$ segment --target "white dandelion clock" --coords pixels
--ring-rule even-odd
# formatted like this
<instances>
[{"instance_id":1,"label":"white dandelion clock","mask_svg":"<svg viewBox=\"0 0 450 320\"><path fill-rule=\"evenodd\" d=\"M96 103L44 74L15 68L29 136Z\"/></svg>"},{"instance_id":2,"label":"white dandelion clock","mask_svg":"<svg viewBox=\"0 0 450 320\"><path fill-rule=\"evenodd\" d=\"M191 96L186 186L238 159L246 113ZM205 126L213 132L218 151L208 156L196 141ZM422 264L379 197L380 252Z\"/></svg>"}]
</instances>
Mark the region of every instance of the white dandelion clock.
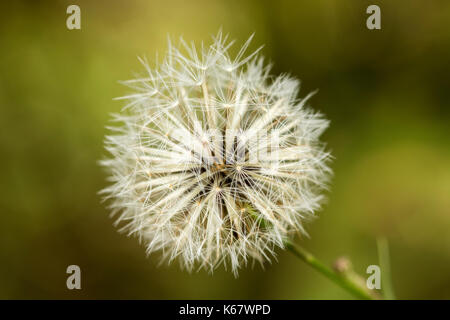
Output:
<instances>
[{"instance_id":1,"label":"white dandelion clock","mask_svg":"<svg viewBox=\"0 0 450 320\"><path fill-rule=\"evenodd\" d=\"M327 165L329 156L319 138L329 122L305 105L309 97L298 99L299 81L288 76L271 77L258 52L245 56L251 38L242 47L235 58L231 58L228 51L232 43L219 33L210 45L197 48L182 41L179 49L170 44L165 60L152 70L145 60L141 60L147 73L144 77L123 82L136 92L123 98L129 102L115 118L121 125L109 128L113 131L104 142L111 157L100 162L108 169L110 185L102 191L123 230L137 236L146 244L148 253L160 251L165 261L178 259L186 269L205 268L211 271L222 263L235 273L243 265L256 260L262 263L273 257L275 247L284 247L284 242L297 232L305 234L303 225L320 207L327 178L331 172Z\"/></svg>"}]
</instances>

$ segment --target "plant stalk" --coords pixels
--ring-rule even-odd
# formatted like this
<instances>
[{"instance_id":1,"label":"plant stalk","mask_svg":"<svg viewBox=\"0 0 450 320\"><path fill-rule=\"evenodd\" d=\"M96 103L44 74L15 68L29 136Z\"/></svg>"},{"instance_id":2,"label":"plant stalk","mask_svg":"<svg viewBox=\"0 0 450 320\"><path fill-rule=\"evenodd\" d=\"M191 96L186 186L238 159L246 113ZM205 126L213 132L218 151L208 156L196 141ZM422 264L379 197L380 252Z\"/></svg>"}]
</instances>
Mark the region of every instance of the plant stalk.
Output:
<instances>
[{"instance_id":1,"label":"plant stalk","mask_svg":"<svg viewBox=\"0 0 450 320\"><path fill-rule=\"evenodd\" d=\"M351 293L355 296L361 299L370 300L379 299L380 297L368 289L363 281L359 281L358 275L353 272L345 272L339 273L335 271L321 262L310 253L303 248L299 246L293 244L289 242L286 242L285 245L294 255L302 260L316 270L337 284L344 289Z\"/></svg>"},{"instance_id":2,"label":"plant stalk","mask_svg":"<svg viewBox=\"0 0 450 320\"><path fill-rule=\"evenodd\" d=\"M392 282L391 270L390 261L389 246L387 238L383 237L379 237L377 240L378 254L379 258L379 262L382 272L381 282L383 289L383 295L386 300L396 300Z\"/></svg>"}]
</instances>

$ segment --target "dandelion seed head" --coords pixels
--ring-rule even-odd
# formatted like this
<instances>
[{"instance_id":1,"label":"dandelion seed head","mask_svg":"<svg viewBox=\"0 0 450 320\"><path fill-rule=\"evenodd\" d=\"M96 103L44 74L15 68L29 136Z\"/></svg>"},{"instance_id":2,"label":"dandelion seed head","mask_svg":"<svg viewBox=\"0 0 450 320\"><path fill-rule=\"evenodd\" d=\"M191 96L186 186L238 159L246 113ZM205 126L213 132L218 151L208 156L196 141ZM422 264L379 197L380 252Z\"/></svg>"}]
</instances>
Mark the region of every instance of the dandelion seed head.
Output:
<instances>
[{"instance_id":1,"label":"dandelion seed head","mask_svg":"<svg viewBox=\"0 0 450 320\"><path fill-rule=\"evenodd\" d=\"M236 275L240 267L251 261L258 261L262 264L275 254L275 247L284 247L284 242L296 233L306 235L303 224L313 217L322 203L324 190L331 171L327 164L330 156L319 139L329 122L320 114L310 109L306 104L311 95L298 99L299 82L287 75L274 77L269 74L271 68L257 52L247 54L251 38L242 46L234 58L230 57L229 50L232 44L222 33L217 33L210 46L189 44L182 40L177 48L170 41L165 59L152 69L146 59L140 59L146 72L143 77L122 82L133 89L133 93L121 98L127 102L120 114L114 115L114 120L121 124L108 128L112 131L105 139L105 146L110 156L100 162L108 171L111 184L102 191L121 230L137 237L145 243L148 254L160 250L163 261L178 260L184 268L190 270L203 268L212 271L222 263Z\"/></svg>"}]
</instances>

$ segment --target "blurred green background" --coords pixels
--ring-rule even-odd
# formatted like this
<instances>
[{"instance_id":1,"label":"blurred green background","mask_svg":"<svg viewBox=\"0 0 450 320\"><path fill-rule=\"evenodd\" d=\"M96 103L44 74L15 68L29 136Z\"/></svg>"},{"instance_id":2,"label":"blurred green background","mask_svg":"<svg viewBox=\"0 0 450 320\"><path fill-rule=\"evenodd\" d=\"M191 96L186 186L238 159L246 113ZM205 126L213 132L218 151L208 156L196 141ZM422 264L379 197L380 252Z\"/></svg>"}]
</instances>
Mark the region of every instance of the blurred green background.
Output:
<instances>
[{"instance_id":1,"label":"blurred green background","mask_svg":"<svg viewBox=\"0 0 450 320\"><path fill-rule=\"evenodd\" d=\"M145 257L145 249L136 240L117 233L97 192L106 185L104 172L95 162L104 155L103 140L110 113L119 111L122 103L111 99L129 92L116 81L129 79L142 69L136 57L146 55L151 61L157 51L164 54L167 35L198 41L207 40L221 28L241 44L253 32L257 32L251 48L264 44L263 54L274 63L273 74L288 72L302 80L302 95L319 88L319 92L310 103L332 121L323 138L335 156L332 166L335 171L328 202L315 221L308 226L311 238L297 241L329 264L340 256L350 257L356 270L364 275L367 265L378 264L376 238L384 234L390 242L393 283L398 297L404 299L450 299L450 4L449 0L397 1L327 0L305 1L211 1L87 1L55 1L3 2L0 6L0 209L2 216L0 227L0 298L71 298L251 299L348 299L352 297L288 253L279 250L277 260L262 269L258 266L243 269L237 279L221 268L213 275L202 272L191 274L179 270L178 264L158 266L158 254ZM66 267L71 264L80 265L82 272L82 290L66 290ZM369 3L381 6L382 30L370 31L365 27ZM77 3L81 8L81 30L68 31L66 27L66 7Z\"/></svg>"}]
</instances>

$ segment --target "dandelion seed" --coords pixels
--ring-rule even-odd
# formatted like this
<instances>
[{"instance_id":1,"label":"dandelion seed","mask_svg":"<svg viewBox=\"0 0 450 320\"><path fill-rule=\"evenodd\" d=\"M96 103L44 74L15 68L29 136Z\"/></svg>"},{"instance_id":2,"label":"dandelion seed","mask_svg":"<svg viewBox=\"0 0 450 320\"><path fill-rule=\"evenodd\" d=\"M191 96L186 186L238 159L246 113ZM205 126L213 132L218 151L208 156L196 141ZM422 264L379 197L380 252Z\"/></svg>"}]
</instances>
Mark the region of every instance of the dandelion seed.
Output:
<instances>
[{"instance_id":1,"label":"dandelion seed","mask_svg":"<svg viewBox=\"0 0 450 320\"><path fill-rule=\"evenodd\" d=\"M140 59L147 73L141 78L125 81L135 92L122 98L129 101L121 114L115 116L115 120L122 122L121 126L111 128L113 133L105 138L105 145L111 156L100 163L108 169L110 185L102 191L123 230L138 237L146 243L148 253L161 250L164 260L178 260L185 269L204 268L212 271L220 264L228 265L236 276L238 269L252 259L263 263L273 256L276 247L284 248L284 241L296 233L305 234L303 226L318 210L323 199L322 192L331 173L327 163L330 156L318 138L328 125L328 121L305 105L310 95L302 99L297 98L300 82L286 75L274 78L269 75L270 66L265 66L257 51L246 55L251 38L242 47L235 58L231 59L228 51L232 44L220 32L209 47L202 45L199 49L182 41L180 50L170 43L165 60L152 71L145 59Z\"/></svg>"}]
</instances>

